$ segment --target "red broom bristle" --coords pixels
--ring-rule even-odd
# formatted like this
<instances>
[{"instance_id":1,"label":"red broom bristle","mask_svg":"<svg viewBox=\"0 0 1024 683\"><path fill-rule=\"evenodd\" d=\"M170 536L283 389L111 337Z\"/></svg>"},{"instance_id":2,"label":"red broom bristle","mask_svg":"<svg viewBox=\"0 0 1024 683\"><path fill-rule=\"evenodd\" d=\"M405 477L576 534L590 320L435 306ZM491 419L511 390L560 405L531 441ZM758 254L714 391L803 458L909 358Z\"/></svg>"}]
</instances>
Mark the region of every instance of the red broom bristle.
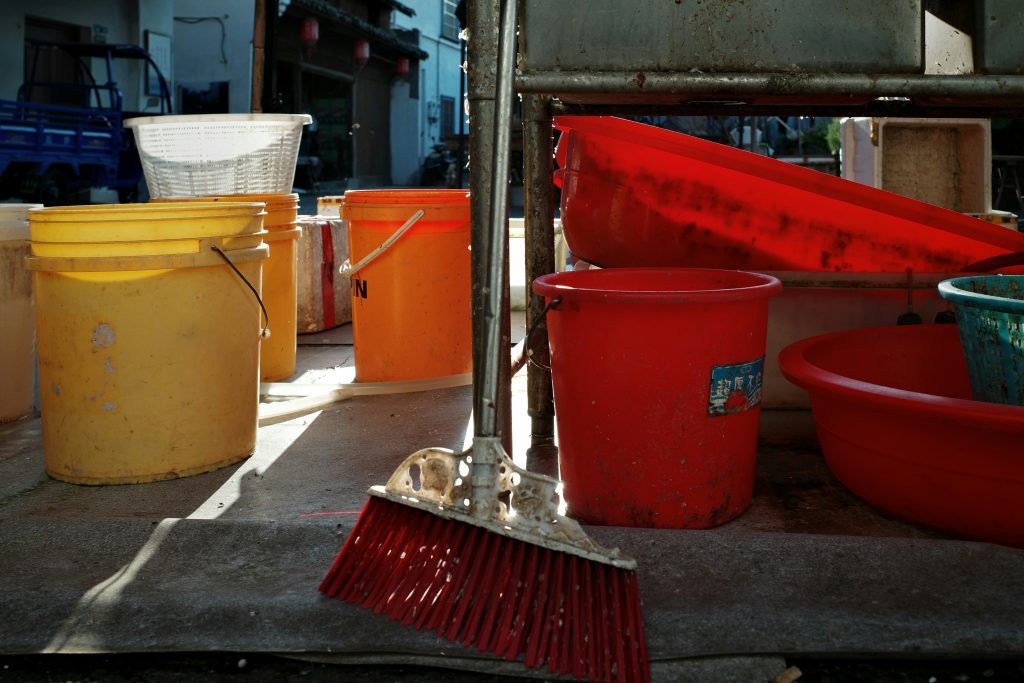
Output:
<instances>
[{"instance_id":1,"label":"red broom bristle","mask_svg":"<svg viewBox=\"0 0 1024 683\"><path fill-rule=\"evenodd\" d=\"M517 540L462 522L372 496L319 588L324 594L371 609L405 625L436 631L440 637L512 660L522 656L526 665L585 680L646 683L650 678L638 586L633 572Z\"/></svg>"}]
</instances>

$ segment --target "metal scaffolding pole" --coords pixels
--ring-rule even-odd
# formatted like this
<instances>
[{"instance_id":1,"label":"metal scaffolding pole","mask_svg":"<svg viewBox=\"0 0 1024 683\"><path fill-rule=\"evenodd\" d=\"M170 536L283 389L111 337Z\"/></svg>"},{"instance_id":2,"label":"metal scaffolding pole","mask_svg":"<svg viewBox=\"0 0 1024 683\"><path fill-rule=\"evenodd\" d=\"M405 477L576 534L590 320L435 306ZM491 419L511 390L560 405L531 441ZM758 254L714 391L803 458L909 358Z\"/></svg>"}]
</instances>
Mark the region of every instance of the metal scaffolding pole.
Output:
<instances>
[{"instance_id":1,"label":"metal scaffolding pole","mask_svg":"<svg viewBox=\"0 0 1024 683\"><path fill-rule=\"evenodd\" d=\"M526 341L526 356L531 359L527 369L528 413L531 419L531 441L527 454L528 467L532 470L558 478L557 450L554 439L554 411L546 321L539 317L545 306L544 297L532 294L530 286L534 279L555 271L553 183L552 161L553 157L551 100L549 96L527 95L523 99L525 231L527 306L527 325L537 324Z\"/></svg>"},{"instance_id":2,"label":"metal scaffolding pole","mask_svg":"<svg viewBox=\"0 0 1024 683\"><path fill-rule=\"evenodd\" d=\"M497 346L498 372L494 378L492 355L495 351L487 333L489 317L497 312L489 309L488 260L495 239L507 239L507 219L501 222L506 226L498 235L492 228L492 187L494 182L507 182L507 170L497 178L492 172L495 156L500 146L508 147L510 111L498 118L496 105L499 33L501 12L501 0L470 0L467 4L468 44L467 56L469 119L471 218L471 268L473 324L474 428L476 436L500 434L505 451L512 454L511 433L511 337L508 310L508 275L507 250L502 250L504 257L502 284L501 327ZM484 384L497 381L495 406L482 406L481 393ZM512 78L511 70L505 77Z\"/></svg>"}]
</instances>

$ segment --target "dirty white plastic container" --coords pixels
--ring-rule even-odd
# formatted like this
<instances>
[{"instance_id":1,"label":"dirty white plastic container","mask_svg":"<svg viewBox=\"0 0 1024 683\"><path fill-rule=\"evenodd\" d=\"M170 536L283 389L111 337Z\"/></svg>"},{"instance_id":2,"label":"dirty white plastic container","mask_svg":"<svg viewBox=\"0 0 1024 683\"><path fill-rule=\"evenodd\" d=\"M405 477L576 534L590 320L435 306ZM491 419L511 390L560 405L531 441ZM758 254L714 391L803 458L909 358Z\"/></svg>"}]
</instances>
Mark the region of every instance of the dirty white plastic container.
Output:
<instances>
[{"instance_id":1,"label":"dirty white plastic container","mask_svg":"<svg viewBox=\"0 0 1024 683\"><path fill-rule=\"evenodd\" d=\"M526 294L529 284L526 279L525 256L525 226L523 218L510 218L509 223L509 248L510 306L511 310L521 311L526 309ZM554 226L554 250L555 272L562 272L566 270L567 258L567 250L560 219L555 219Z\"/></svg>"},{"instance_id":2,"label":"dirty white plastic container","mask_svg":"<svg viewBox=\"0 0 1024 683\"><path fill-rule=\"evenodd\" d=\"M42 208L42 204L0 204L0 322L0 388L0 423L27 416L33 411L34 377L34 339L35 333L33 304L32 275L23 265L24 257L28 255L29 226L27 216L29 209Z\"/></svg>"},{"instance_id":3,"label":"dirty white plastic container","mask_svg":"<svg viewBox=\"0 0 1024 683\"><path fill-rule=\"evenodd\" d=\"M297 227L302 230L297 242L296 291L296 324L298 333L315 333L352 322L351 279L339 273L339 268L349 257L348 230L347 221L322 214L317 216L298 216Z\"/></svg>"}]
</instances>

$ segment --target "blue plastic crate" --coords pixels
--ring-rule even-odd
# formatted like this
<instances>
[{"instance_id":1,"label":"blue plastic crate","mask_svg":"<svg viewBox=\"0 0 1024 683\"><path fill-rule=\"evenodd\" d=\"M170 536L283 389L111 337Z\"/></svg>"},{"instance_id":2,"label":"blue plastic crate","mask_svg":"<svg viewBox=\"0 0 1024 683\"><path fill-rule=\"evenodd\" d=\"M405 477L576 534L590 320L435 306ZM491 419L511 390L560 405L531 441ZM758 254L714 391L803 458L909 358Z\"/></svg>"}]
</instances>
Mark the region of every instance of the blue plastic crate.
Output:
<instances>
[{"instance_id":1,"label":"blue plastic crate","mask_svg":"<svg viewBox=\"0 0 1024 683\"><path fill-rule=\"evenodd\" d=\"M993 275L955 278L941 282L938 286L940 296L956 304L956 317L974 398L980 401L1024 406L1024 275Z\"/></svg>"}]
</instances>

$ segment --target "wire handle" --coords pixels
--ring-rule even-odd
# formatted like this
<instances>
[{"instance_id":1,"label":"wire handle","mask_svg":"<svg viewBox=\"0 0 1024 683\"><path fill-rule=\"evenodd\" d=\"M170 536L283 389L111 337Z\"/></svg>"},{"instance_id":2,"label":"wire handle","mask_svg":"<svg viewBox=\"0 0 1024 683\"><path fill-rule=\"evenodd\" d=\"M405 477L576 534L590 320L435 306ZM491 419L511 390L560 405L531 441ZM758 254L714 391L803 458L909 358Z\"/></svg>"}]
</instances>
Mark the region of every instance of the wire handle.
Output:
<instances>
[{"instance_id":1,"label":"wire handle","mask_svg":"<svg viewBox=\"0 0 1024 683\"><path fill-rule=\"evenodd\" d=\"M353 266L347 260L339 269L339 273L346 277L352 277L355 273L369 264L381 255L418 221L425 213L423 209L419 209L400 227L381 244Z\"/></svg>"},{"instance_id":2,"label":"wire handle","mask_svg":"<svg viewBox=\"0 0 1024 683\"><path fill-rule=\"evenodd\" d=\"M527 330L525 340L524 348L528 362L550 373L552 368L539 362L533 358L532 337L536 331L545 320L548 312L558 307L562 301L561 296L556 296L549 301L544 308L534 319Z\"/></svg>"},{"instance_id":3,"label":"wire handle","mask_svg":"<svg viewBox=\"0 0 1024 683\"><path fill-rule=\"evenodd\" d=\"M224 261L245 284L251 290L257 301L264 317L265 323L260 333L260 337L264 339L269 338L271 334L269 327L269 316L259 293L256 289L218 246L212 244L211 249L219 255Z\"/></svg>"}]
</instances>

